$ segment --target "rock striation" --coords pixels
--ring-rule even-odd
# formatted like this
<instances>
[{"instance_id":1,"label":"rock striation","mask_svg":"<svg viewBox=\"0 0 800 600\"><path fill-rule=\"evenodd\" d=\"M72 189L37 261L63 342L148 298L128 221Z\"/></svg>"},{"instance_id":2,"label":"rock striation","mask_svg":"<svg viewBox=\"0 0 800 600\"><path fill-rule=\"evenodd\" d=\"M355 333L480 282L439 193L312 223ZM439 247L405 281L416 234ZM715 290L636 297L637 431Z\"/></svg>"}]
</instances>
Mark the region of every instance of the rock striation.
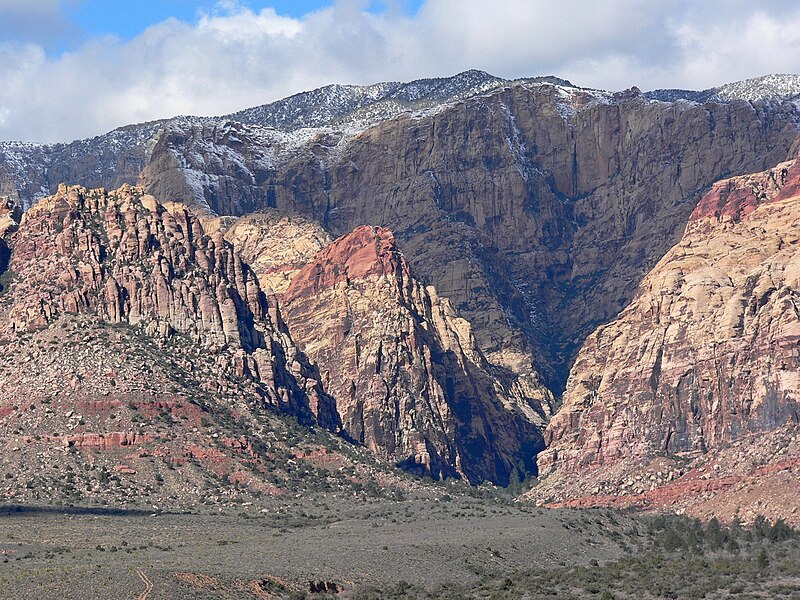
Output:
<instances>
[{"instance_id":1,"label":"rock striation","mask_svg":"<svg viewBox=\"0 0 800 600\"><path fill-rule=\"evenodd\" d=\"M600 477L612 488L620 488L612 473L622 476L625 465L634 469L659 457L693 457L726 448L757 434L763 436L800 424L800 260L800 162L790 161L764 172L720 181L698 202L680 242L672 248L642 282L633 301L614 321L597 329L585 342L571 371L563 405L546 430L548 449L539 456L539 468L553 479L541 497L553 492L556 498L586 495L586 488L570 484L568 479ZM785 458L779 444L775 455L762 457L766 463Z\"/></svg>"},{"instance_id":2,"label":"rock striation","mask_svg":"<svg viewBox=\"0 0 800 600\"><path fill-rule=\"evenodd\" d=\"M478 349L469 323L458 316L449 301L415 279L390 230L378 227L361 226L327 246L295 276L279 301L291 333L308 357L318 365L325 388L335 399L344 432L376 454L414 471L437 477L459 475L476 484L487 480L506 485L511 478L534 474L534 455L542 449L541 427L550 414L552 398L541 384L492 367Z\"/></svg>"},{"instance_id":3,"label":"rock striation","mask_svg":"<svg viewBox=\"0 0 800 600\"><path fill-rule=\"evenodd\" d=\"M317 222L301 215L283 214L273 209L266 209L237 219L223 228L226 240L233 244L236 250L257 275L262 288L266 290L270 289L278 294L285 292L294 276L306 265L311 262L319 251L331 242L330 234Z\"/></svg>"},{"instance_id":4,"label":"rock striation","mask_svg":"<svg viewBox=\"0 0 800 600\"><path fill-rule=\"evenodd\" d=\"M401 114L360 131L334 127L281 133L249 125L172 127L157 135L140 183L159 196L179 198L220 214L241 214L262 206L315 219L334 235L343 235L366 223L390 227L423 282L434 284L473 325L479 346L489 362L521 374L534 370L558 394L563 387L570 364L583 340L601 323L614 318L631 299L636 285L679 238L697 201L713 182L731 175L764 170L786 159L798 132L798 111L792 103L664 102L648 99L636 90L612 94L551 83L513 82L428 113Z\"/></svg>"},{"instance_id":5,"label":"rock striation","mask_svg":"<svg viewBox=\"0 0 800 600\"><path fill-rule=\"evenodd\" d=\"M10 244L12 251L8 267L15 281L3 298L2 336L12 337L43 328L67 315L88 315L110 324L122 324L140 328L145 334L166 338L178 333L234 365L239 375L256 381L263 402L324 426L336 428L335 414L311 367L293 343L281 320L275 300L264 295L252 270L244 264L220 232L207 236L199 219L181 204L162 204L138 188L125 185L117 191L62 186L56 195L41 201L26 213Z\"/></svg>"}]
</instances>

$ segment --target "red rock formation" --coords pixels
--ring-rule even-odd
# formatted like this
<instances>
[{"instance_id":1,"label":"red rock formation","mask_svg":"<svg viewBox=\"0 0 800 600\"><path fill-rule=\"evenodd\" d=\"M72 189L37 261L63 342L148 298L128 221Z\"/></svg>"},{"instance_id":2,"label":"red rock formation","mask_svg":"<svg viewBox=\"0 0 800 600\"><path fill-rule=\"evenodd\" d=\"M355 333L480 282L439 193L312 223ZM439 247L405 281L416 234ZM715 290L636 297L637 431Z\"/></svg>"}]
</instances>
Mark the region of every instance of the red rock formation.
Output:
<instances>
[{"instance_id":1,"label":"red rock formation","mask_svg":"<svg viewBox=\"0 0 800 600\"><path fill-rule=\"evenodd\" d=\"M707 219L725 220L740 221L764 202L794 197L800 194L800 164L796 160L778 165L776 168L763 172L724 180L715 184L709 192L700 201L690 217L690 221L701 221Z\"/></svg>"},{"instance_id":2,"label":"red rock formation","mask_svg":"<svg viewBox=\"0 0 800 600\"><path fill-rule=\"evenodd\" d=\"M798 190L800 168L796 162L782 164L768 172L726 180L716 184L698 205L680 243L670 251L644 280L634 301L612 322L599 328L586 341L571 372L563 406L547 427L548 449L538 458L542 472L552 474L537 493L538 497L568 498L586 494L575 478L588 482L601 477L612 490L615 477L630 477L631 470L659 456L698 455L727 446L754 432L771 432L800 421L800 215Z\"/></svg>"},{"instance_id":3,"label":"red rock formation","mask_svg":"<svg viewBox=\"0 0 800 600\"><path fill-rule=\"evenodd\" d=\"M61 186L57 195L43 200L27 213L12 241L13 253L8 267L17 280L8 295L10 303L2 325L8 335L39 329L68 314L92 315L107 323L139 326L144 333L164 338L176 332L213 351L234 367L238 375L258 381L264 402L302 417L316 420L325 426L336 427L335 414L311 369L282 326L275 301L264 296L256 277L218 232L207 236L198 218L180 204L161 204L137 188L126 186L115 192Z\"/></svg>"},{"instance_id":4,"label":"red rock formation","mask_svg":"<svg viewBox=\"0 0 800 600\"><path fill-rule=\"evenodd\" d=\"M410 280L410 269L399 253L392 232L386 228L362 226L355 229L352 233L341 238L323 250L316 256L314 261L301 270L293 279L282 300L290 304L293 300L314 296L333 288L340 284L348 284L351 280L364 279L371 277L396 277L400 280Z\"/></svg>"},{"instance_id":5,"label":"red rock formation","mask_svg":"<svg viewBox=\"0 0 800 600\"><path fill-rule=\"evenodd\" d=\"M334 397L345 432L378 455L414 470L420 470L436 477L459 474L476 483L487 479L506 484L513 473L526 474L533 472L532 458L541 447L540 427L549 412L550 395L540 384L491 367L477 348L469 323L457 316L447 300L440 298L433 287L424 288L412 275L410 266L397 248L392 232L386 228L362 226L326 247L295 276L280 302L292 336L319 368L325 387Z\"/></svg>"},{"instance_id":6,"label":"red rock formation","mask_svg":"<svg viewBox=\"0 0 800 600\"><path fill-rule=\"evenodd\" d=\"M800 525L800 488L796 485L800 474L800 430L794 425L767 434L754 434L738 440L728 446L704 454L682 455L673 460L663 457L644 463L612 466L608 469L581 473L572 486L553 486L550 479L545 480L541 489L528 494L550 507L592 508L597 507L661 511L666 510L707 519L713 517L728 521L737 518L749 523L758 515L764 515L773 521L782 518L794 526ZM558 488L569 488L570 494L558 494Z\"/></svg>"}]
</instances>

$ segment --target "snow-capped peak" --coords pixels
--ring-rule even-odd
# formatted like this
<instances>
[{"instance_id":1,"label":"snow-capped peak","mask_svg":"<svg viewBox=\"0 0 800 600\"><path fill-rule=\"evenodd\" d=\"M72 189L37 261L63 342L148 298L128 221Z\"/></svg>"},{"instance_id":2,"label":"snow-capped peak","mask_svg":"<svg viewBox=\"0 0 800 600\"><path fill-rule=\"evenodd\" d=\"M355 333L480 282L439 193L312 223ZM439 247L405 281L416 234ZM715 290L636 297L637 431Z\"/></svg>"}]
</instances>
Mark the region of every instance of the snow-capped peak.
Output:
<instances>
[{"instance_id":1,"label":"snow-capped peak","mask_svg":"<svg viewBox=\"0 0 800 600\"><path fill-rule=\"evenodd\" d=\"M724 85L717 89L713 99L723 101L737 100L754 101L762 101L789 100L800 97L800 75L784 74L773 74Z\"/></svg>"},{"instance_id":2,"label":"snow-capped peak","mask_svg":"<svg viewBox=\"0 0 800 600\"><path fill-rule=\"evenodd\" d=\"M661 89L647 92L643 95L650 99L671 102L678 100L687 100L695 102L712 102L723 103L737 101L757 102L766 101L772 102L790 100L800 97L800 75L786 74L773 74L726 84L718 87L699 91L676 89Z\"/></svg>"}]
</instances>

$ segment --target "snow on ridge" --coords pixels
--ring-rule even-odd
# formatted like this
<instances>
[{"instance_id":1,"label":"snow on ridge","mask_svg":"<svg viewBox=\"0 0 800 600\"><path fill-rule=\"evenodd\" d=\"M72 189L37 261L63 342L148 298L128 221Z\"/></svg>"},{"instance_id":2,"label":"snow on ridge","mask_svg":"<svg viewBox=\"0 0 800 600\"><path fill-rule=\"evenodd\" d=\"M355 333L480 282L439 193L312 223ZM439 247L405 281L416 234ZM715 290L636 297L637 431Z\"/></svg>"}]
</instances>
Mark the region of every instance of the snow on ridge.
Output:
<instances>
[{"instance_id":1,"label":"snow on ridge","mask_svg":"<svg viewBox=\"0 0 800 600\"><path fill-rule=\"evenodd\" d=\"M789 100L800 96L800 75L782 74L773 74L724 85L716 89L715 98L723 101L738 100L743 100L751 102L760 101Z\"/></svg>"},{"instance_id":2,"label":"snow on ridge","mask_svg":"<svg viewBox=\"0 0 800 600\"><path fill-rule=\"evenodd\" d=\"M337 125L344 126L359 123L361 127L373 125L402 113L428 109L435 105L452 103L508 85L508 81L481 71L471 70L451 77L422 79L406 83L388 82L364 86L331 85L309 92L304 92L276 102L225 116L249 124L266 126L287 131Z\"/></svg>"},{"instance_id":3,"label":"snow on ridge","mask_svg":"<svg viewBox=\"0 0 800 600\"><path fill-rule=\"evenodd\" d=\"M0 142L0 182L9 190L17 189L21 203L27 208L40 197L47 195L57 182L51 181L50 164L55 172L64 172L57 168L71 161L79 160L86 163L79 176L86 178L85 184L117 180L119 166L146 162L146 148L163 132L173 131L190 135L193 128L211 128L207 142L224 148L203 148L204 155L240 168L271 169L313 143L325 147L324 161L335 161L345 147L362 132L383 122L403 116L418 119L431 117L461 102L521 86L528 90L547 90L561 118L569 124L578 111L602 104L612 104L631 98L665 102L795 101L800 103L800 75L769 75L702 91L680 90L657 90L640 94L637 90L615 93L578 87L568 81L552 76L507 80L476 69L449 77L421 79L405 83L386 82L365 86L335 84L289 97L273 103L218 117L181 116L170 119L122 127L102 135L65 144L41 144L17 142ZM214 185L211 181L189 175L194 185ZM256 148L255 156L245 150Z\"/></svg>"},{"instance_id":4,"label":"snow on ridge","mask_svg":"<svg viewBox=\"0 0 800 600\"><path fill-rule=\"evenodd\" d=\"M700 103L711 102L725 103L735 101L757 102L782 101L790 100L800 97L800 75L792 74L772 74L727 84L717 87L699 91L676 89L661 89L643 93L646 98L666 102L687 101Z\"/></svg>"},{"instance_id":5,"label":"snow on ridge","mask_svg":"<svg viewBox=\"0 0 800 600\"><path fill-rule=\"evenodd\" d=\"M223 117L249 124L271 127L276 129L289 130L323 126L340 116L373 102L397 89L401 84L394 81L366 86L342 85L336 84L291 96L273 103L244 110Z\"/></svg>"}]
</instances>

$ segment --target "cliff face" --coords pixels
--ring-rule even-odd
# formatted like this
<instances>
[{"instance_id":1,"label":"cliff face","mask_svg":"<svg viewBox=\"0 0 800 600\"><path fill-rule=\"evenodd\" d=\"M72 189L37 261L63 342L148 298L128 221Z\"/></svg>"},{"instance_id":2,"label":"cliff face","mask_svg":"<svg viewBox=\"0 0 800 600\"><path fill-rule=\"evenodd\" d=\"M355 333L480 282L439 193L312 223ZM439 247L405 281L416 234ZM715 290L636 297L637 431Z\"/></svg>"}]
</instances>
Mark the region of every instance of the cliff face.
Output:
<instances>
[{"instance_id":1,"label":"cliff face","mask_svg":"<svg viewBox=\"0 0 800 600\"><path fill-rule=\"evenodd\" d=\"M505 485L513 474L526 475L534 472L533 456L542 448L541 428L550 411L551 396L539 383L490 366L477 347L469 323L458 317L449 302L414 278L389 229L363 226L330 244L296 275L280 300L288 327L306 354L318 365L325 388L334 398L345 432L379 456L433 477L461 475L476 483L488 480Z\"/></svg>"},{"instance_id":2,"label":"cliff face","mask_svg":"<svg viewBox=\"0 0 800 600\"><path fill-rule=\"evenodd\" d=\"M263 290L272 289L277 295L285 292L294 276L306 265L311 262L319 251L331 242L330 234L317 222L301 215L283 214L273 209L267 209L241 217L227 225L223 225L225 239L235 246L236 250L257 275Z\"/></svg>"},{"instance_id":3,"label":"cliff face","mask_svg":"<svg viewBox=\"0 0 800 600\"><path fill-rule=\"evenodd\" d=\"M635 91L613 95L551 85L518 83L483 97L472 98L431 115L399 116L356 134L319 130L289 151L277 151L277 142L264 142L257 129L241 126L234 139L202 127L167 131L158 138L141 179L146 188L193 199L216 212L239 214L260 205L310 215L339 236L364 223L392 227L400 246L423 281L434 284L475 327L476 340L490 363L522 373L536 369L553 389L560 390L573 355L596 325L613 317L630 301L637 282L678 239L701 193L714 181L732 174L758 171L784 160L797 134L797 110L790 104L763 105L744 103L667 103L647 100Z\"/></svg>"},{"instance_id":4,"label":"cliff face","mask_svg":"<svg viewBox=\"0 0 800 600\"><path fill-rule=\"evenodd\" d=\"M596 492L620 488L615 478L661 456L695 458L730 446L742 449L742 441L796 427L800 419L800 229L800 162L786 162L766 172L720 181L699 201L681 239L642 282L633 301L614 321L597 329L586 341L571 371L563 406L547 427L548 449L539 456L541 472L551 474L552 481L540 495L564 499L584 496L591 487L568 483L578 477L585 483L596 476L606 481ZM788 444L779 444L759 458L768 464L793 457L785 454ZM644 481L651 487L665 484L662 474Z\"/></svg>"},{"instance_id":5,"label":"cliff face","mask_svg":"<svg viewBox=\"0 0 800 600\"><path fill-rule=\"evenodd\" d=\"M206 236L199 219L181 204L163 205L137 188L126 186L114 192L66 186L28 211L10 242L11 256L8 267L15 281L2 297L2 335L8 339L47 327L68 315L87 315L102 322L138 327L146 334L166 339L178 333L219 356L220 363L230 365L240 376L254 381L263 402L325 426L336 427L335 415L312 370L282 326L275 301L264 296L254 274L220 235Z\"/></svg>"},{"instance_id":6,"label":"cliff face","mask_svg":"<svg viewBox=\"0 0 800 600\"><path fill-rule=\"evenodd\" d=\"M7 288L10 282L7 272L10 256L10 252L7 239L17 228L22 216L20 208L9 198L0 197L0 295Z\"/></svg>"},{"instance_id":7,"label":"cliff face","mask_svg":"<svg viewBox=\"0 0 800 600\"><path fill-rule=\"evenodd\" d=\"M770 168L796 153L799 109L782 95L742 102L729 95L592 91L554 80L506 82L472 73L462 91L454 81L428 82L422 105L414 104L419 85L331 88L232 117L246 120L186 118L120 130L93 140L55 147L0 145L0 189L33 199L55 178L124 181L141 168L141 190L128 187L111 194L66 188L30 211L16 234L18 219L6 217L0 248L3 336L19 339L76 315L135 328L165 343L179 338L221 354L220 364L266 402L332 428L340 426L382 457L434 475L461 474L473 481L507 482L514 470L533 474L552 395L567 387L563 408L547 431L552 447L538 463L553 474L539 489L555 498L575 498L587 490L566 483L570 474L608 468L613 473L593 479L600 495L629 480L630 470L665 453L668 466L652 466L653 489L675 476L677 455L740 447L748 437L796 421L792 308L794 269L791 196L796 195L796 167L787 165L763 175L729 179L703 196L714 181ZM288 329L283 320L269 289L283 297ZM291 340L293 336L319 367L319 375ZM190 205L160 204L144 193Z\"/></svg>"}]
</instances>

